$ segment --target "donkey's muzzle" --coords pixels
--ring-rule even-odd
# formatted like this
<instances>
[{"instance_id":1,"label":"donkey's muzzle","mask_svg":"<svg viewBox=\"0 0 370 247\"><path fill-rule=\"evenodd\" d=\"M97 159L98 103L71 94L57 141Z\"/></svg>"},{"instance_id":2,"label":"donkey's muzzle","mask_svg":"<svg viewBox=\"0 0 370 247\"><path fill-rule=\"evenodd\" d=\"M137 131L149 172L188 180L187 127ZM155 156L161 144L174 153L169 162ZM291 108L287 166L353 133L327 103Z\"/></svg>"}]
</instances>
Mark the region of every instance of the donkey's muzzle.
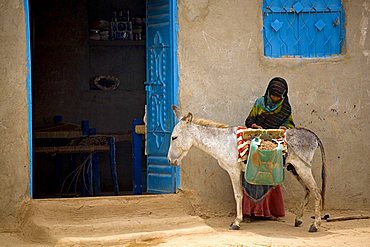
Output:
<instances>
[{"instance_id":1,"label":"donkey's muzzle","mask_svg":"<svg viewBox=\"0 0 370 247\"><path fill-rule=\"evenodd\" d=\"M173 160L172 162L169 158L168 160L169 164L175 166L179 165L178 164L178 160Z\"/></svg>"}]
</instances>

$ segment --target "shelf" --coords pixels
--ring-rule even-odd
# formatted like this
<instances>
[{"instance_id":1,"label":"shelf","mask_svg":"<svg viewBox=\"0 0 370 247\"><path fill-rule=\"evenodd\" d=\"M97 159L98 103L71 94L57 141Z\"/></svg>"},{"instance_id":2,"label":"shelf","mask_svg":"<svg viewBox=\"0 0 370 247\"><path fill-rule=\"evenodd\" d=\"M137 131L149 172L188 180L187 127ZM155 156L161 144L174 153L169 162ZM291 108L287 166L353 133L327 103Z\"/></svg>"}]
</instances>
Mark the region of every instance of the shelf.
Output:
<instances>
[{"instance_id":1,"label":"shelf","mask_svg":"<svg viewBox=\"0 0 370 247\"><path fill-rule=\"evenodd\" d=\"M33 137L38 139L45 138L77 138L82 136L82 132L81 130L79 131L37 131L33 132Z\"/></svg>"},{"instance_id":2,"label":"shelf","mask_svg":"<svg viewBox=\"0 0 370 247\"><path fill-rule=\"evenodd\" d=\"M36 153L83 153L102 152L106 152L110 150L109 145L92 145L90 146L69 146L49 147L34 147L33 150Z\"/></svg>"},{"instance_id":3,"label":"shelf","mask_svg":"<svg viewBox=\"0 0 370 247\"><path fill-rule=\"evenodd\" d=\"M97 95L95 94L110 95L114 95L116 94L121 96L125 94L130 95L134 95L132 94L139 95L145 95L145 91L144 88L141 90L125 90L121 89L111 90L83 90L82 93L84 94L91 95L89 94Z\"/></svg>"},{"instance_id":4,"label":"shelf","mask_svg":"<svg viewBox=\"0 0 370 247\"><path fill-rule=\"evenodd\" d=\"M89 45L92 46L144 46L146 45L146 41L144 40L89 40Z\"/></svg>"}]
</instances>

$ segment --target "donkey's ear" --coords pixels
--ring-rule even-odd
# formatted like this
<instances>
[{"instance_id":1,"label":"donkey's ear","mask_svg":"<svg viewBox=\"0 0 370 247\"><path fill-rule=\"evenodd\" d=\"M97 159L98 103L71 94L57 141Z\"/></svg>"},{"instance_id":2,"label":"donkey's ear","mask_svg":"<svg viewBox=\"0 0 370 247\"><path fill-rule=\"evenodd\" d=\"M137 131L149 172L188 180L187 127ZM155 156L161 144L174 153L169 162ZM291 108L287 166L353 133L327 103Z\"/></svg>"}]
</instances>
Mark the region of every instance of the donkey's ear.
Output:
<instances>
[{"instance_id":1,"label":"donkey's ear","mask_svg":"<svg viewBox=\"0 0 370 247\"><path fill-rule=\"evenodd\" d=\"M189 112L187 116L184 116L181 120L185 121L187 124L191 122L193 119L193 114Z\"/></svg>"},{"instance_id":2,"label":"donkey's ear","mask_svg":"<svg viewBox=\"0 0 370 247\"><path fill-rule=\"evenodd\" d=\"M176 117L176 118L180 120L182 117L180 111L180 110L177 106L173 105L172 104L172 109Z\"/></svg>"}]
</instances>

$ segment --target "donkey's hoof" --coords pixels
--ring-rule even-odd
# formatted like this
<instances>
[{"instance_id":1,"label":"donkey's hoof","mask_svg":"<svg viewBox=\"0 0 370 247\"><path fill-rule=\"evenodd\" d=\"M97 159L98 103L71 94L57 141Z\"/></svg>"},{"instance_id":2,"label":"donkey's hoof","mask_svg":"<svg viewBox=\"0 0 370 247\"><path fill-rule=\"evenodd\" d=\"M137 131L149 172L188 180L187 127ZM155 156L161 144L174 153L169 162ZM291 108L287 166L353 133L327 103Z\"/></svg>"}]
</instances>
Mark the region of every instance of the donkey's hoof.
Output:
<instances>
[{"instance_id":1,"label":"donkey's hoof","mask_svg":"<svg viewBox=\"0 0 370 247\"><path fill-rule=\"evenodd\" d=\"M239 230L240 228L240 226L235 224L236 223L232 223L229 228L229 230Z\"/></svg>"},{"instance_id":2,"label":"donkey's hoof","mask_svg":"<svg viewBox=\"0 0 370 247\"><path fill-rule=\"evenodd\" d=\"M321 218L324 220L328 220L326 219L330 218L330 214L326 214Z\"/></svg>"},{"instance_id":3,"label":"donkey's hoof","mask_svg":"<svg viewBox=\"0 0 370 247\"><path fill-rule=\"evenodd\" d=\"M318 228L316 226L312 225L311 224L309 231L310 232L317 232L318 230Z\"/></svg>"},{"instance_id":4,"label":"donkey's hoof","mask_svg":"<svg viewBox=\"0 0 370 247\"><path fill-rule=\"evenodd\" d=\"M302 220L295 219L295 225L293 226L297 227L301 226L303 222Z\"/></svg>"}]
</instances>

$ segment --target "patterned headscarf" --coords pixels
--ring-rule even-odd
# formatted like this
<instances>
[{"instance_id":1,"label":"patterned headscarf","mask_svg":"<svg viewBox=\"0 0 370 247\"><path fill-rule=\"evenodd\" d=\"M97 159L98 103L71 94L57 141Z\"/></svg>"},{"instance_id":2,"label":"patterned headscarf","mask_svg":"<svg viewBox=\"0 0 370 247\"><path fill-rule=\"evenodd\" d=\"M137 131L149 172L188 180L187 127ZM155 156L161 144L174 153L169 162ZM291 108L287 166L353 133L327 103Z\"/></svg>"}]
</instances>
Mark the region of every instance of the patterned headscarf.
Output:
<instances>
[{"instance_id":1,"label":"patterned headscarf","mask_svg":"<svg viewBox=\"0 0 370 247\"><path fill-rule=\"evenodd\" d=\"M284 79L279 77L275 77L270 81L265 93L265 95L257 99L245 123L248 128L254 123L261 126L266 129L272 129L279 128L282 124L288 128L294 128L294 123L291 115L291 111L292 112L288 97L288 88L287 83ZM273 102L270 97L270 95L274 95L282 98L277 102Z\"/></svg>"},{"instance_id":2,"label":"patterned headscarf","mask_svg":"<svg viewBox=\"0 0 370 247\"><path fill-rule=\"evenodd\" d=\"M268 86L266 90L265 96L269 94L270 95L278 96L282 98L284 98L287 96L288 92L288 88L287 83L284 79L279 77L275 77L270 81Z\"/></svg>"}]
</instances>

